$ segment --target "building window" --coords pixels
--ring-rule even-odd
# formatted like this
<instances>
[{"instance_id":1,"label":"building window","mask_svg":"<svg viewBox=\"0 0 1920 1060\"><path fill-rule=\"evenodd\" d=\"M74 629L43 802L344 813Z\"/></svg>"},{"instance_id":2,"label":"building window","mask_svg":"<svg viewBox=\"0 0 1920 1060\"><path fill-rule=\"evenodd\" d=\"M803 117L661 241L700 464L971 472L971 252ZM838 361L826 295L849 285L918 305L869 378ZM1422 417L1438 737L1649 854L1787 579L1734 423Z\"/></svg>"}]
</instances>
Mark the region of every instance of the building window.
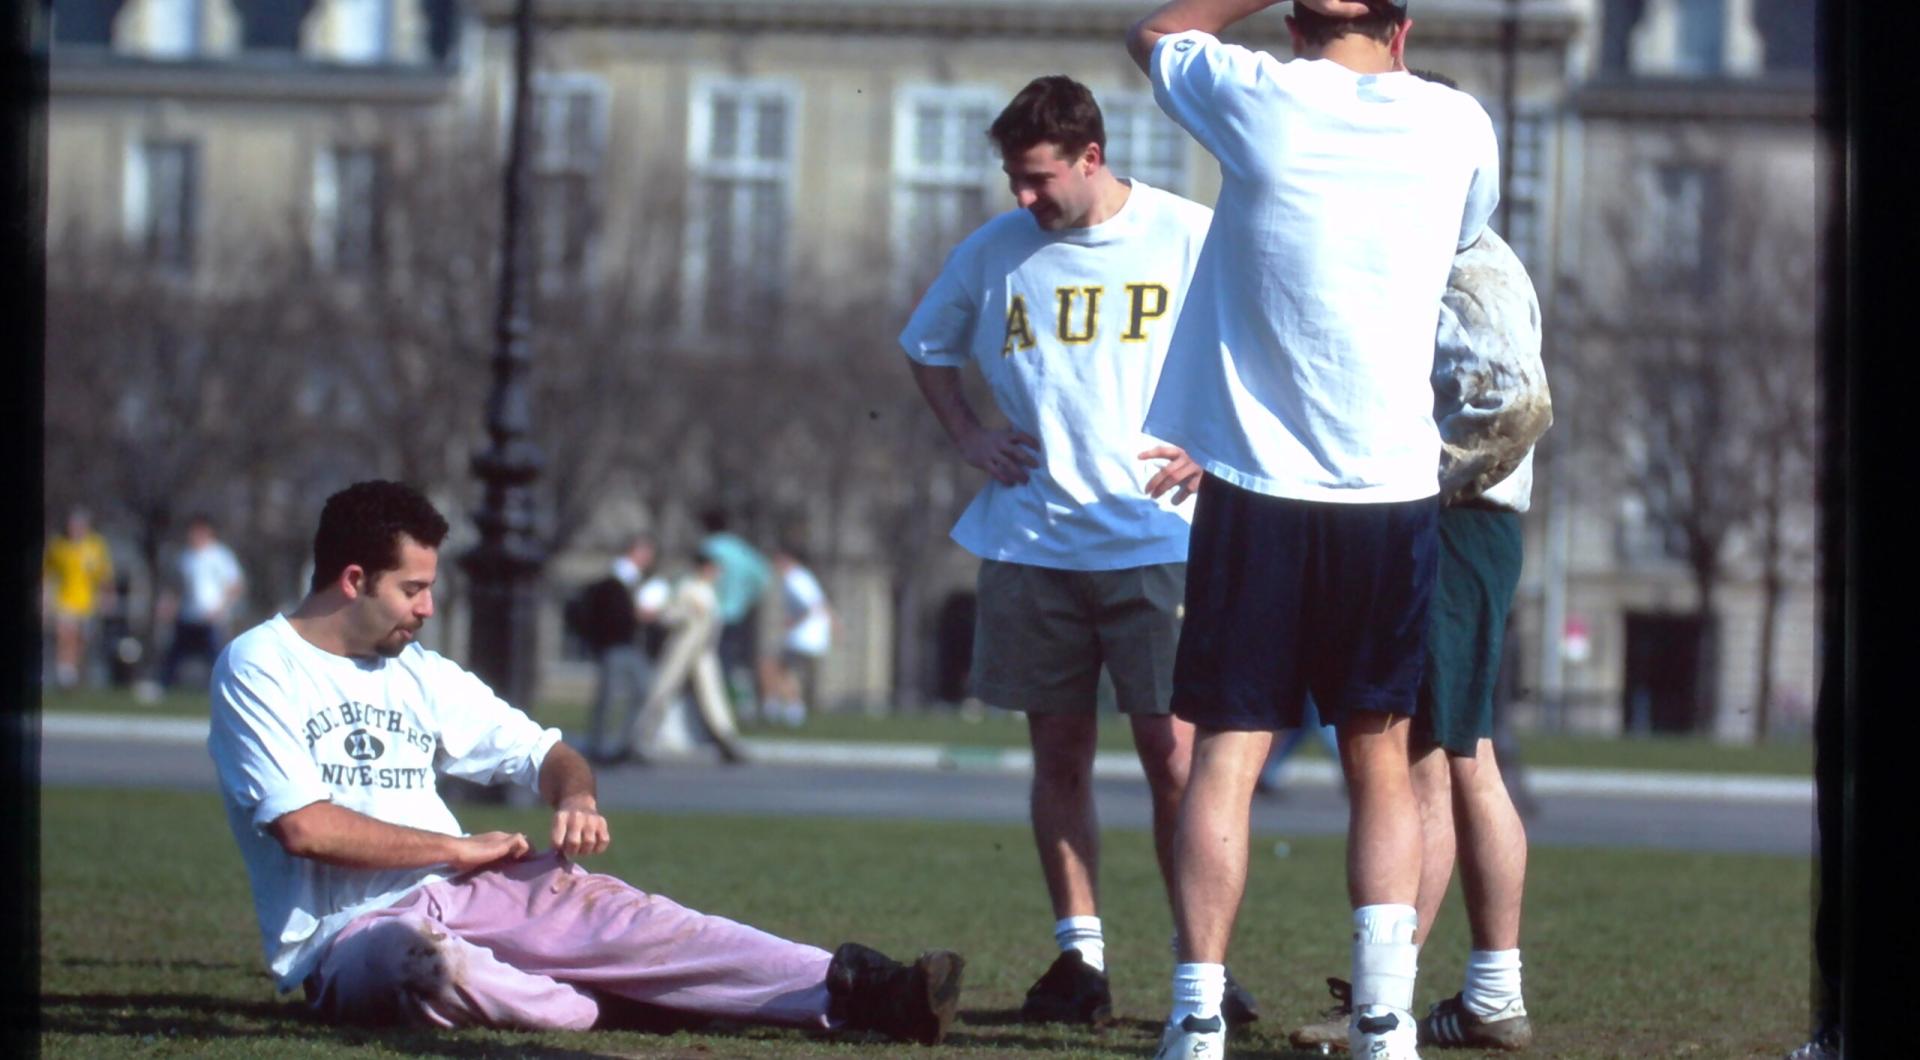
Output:
<instances>
[{"instance_id":1,"label":"building window","mask_svg":"<svg viewBox=\"0 0 1920 1060\"><path fill-rule=\"evenodd\" d=\"M1655 162L1641 170L1646 205L1642 253L1651 287L1697 295L1709 294L1715 272L1712 256L1716 236L1719 174L1716 166L1687 162Z\"/></svg>"},{"instance_id":2,"label":"building window","mask_svg":"<svg viewBox=\"0 0 1920 1060\"><path fill-rule=\"evenodd\" d=\"M1541 277L1546 266L1546 245L1547 189L1551 186L1548 168L1550 154L1548 138L1552 127L1547 112L1521 106L1514 118L1511 144L1507 143L1508 133L1507 123L1498 111L1492 113L1506 175L1501 191L1502 202L1495 213L1495 225L1532 276Z\"/></svg>"},{"instance_id":3,"label":"building window","mask_svg":"<svg viewBox=\"0 0 1920 1060\"><path fill-rule=\"evenodd\" d=\"M1109 167L1117 176L1138 178L1148 185L1178 194L1186 194L1189 136L1163 113L1150 96L1136 93L1102 95L1100 102L1107 139L1106 155Z\"/></svg>"},{"instance_id":4,"label":"building window","mask_svg":"<svg viewBox=\"0 0 1920 1060\"><path fill-rule=\"evenodd\" d=\"M1677 0L1678 23L1675 44L1675 74L1705 76L1719 74L1724 66L1727 7L1728 0Z\"/></svg>"},{"instance_id":5,"label":"building window","mask_svg":"<svg viewBox=\"0 0 1920 1060\"><path fill-rule=\"evenodd\" d=\"M124 209L127 234L140 254L151 263L176 268L191 267L195 248L199 159L197 144L176 140L148 140L135 145L129 150L124 189Z\"/></svg>"},{"instance_id":6,"label":"building window","mask_svg":"<svg viewBox=\"0 0 1920 1060\"><path fill-rule=\"evenodd\" d=\"M372 147L340 147L320 152L315 159L312 245L316 261L320 268L343 273L359 273L373 270L380 262L384 248L382 226L384 179L381 153Z\"/></svg>"},{"instance_id":7,"label":"building window","mask_svg":"<svg viewBox=\"0 0 1920 1060\"><path fill-rule=\"evenodd\" d=\"M344 63L376 63L392 58L392 11L390 0L332 0L337 14L337 35L333 57Z\"/></svg>"},{"instance_id":8,"label":"building window","mask_svg":"<svg viewBox=\"0 0 1920 1060\"><path fill-rule=\"evenodd\" d=\"M893 272L897 298L906 301L917 299L938 273L952 248L989 218L1010 205L999 155L986 132L1002 104L996 90L975 86L921 86L904 89L896 98L894 120L892 241L896 266Z\"/></svg>"},{"instance_id":9,"label":"building window","mask_svg":"<svg viewBox=\"0 0 1920 1060\"><path fill-rule=\"evenodd\" d=\"M608 135L609 96L603 80L578 73L537 75L533 87L532 167L534 184L532 235L540 282L547 290L577 282L587 275L598 221L598 183Z\"/></svg>"},{"instance_id":10,"label":"building window","mask_svg":"<svg viewBox=\"0 0 1920 1060\"><path fill-rule=\"evenodd\" d=\"M199 51L203 38L205 13L202 0L148 0L146 53L161 58L183 58L193 56Z\"/></svg>"},{"instance_id":11,"label":"building window","mask_svg":"<svg viewBox=\"0 0 1920 1060\"><path fill-rule=\"evenodd\" d=\"M684 324L696 332L723 333L762 328L778 316L783 302L791 216L798 91L780 82L704 81L694 87L690 128L691 186L686 263L687 280Z\"/></svg>"}]
</instances>

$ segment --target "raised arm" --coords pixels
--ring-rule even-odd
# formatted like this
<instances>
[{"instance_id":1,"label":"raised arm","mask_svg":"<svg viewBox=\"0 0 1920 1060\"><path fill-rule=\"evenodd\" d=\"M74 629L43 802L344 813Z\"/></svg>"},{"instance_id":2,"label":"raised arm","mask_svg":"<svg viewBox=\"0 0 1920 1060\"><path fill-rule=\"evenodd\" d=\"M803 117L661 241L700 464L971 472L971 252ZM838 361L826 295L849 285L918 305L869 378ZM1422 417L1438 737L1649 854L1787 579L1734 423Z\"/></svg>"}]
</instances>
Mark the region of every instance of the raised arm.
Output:
<instances>
[{"instance_id":1,"label":"raised arm","mask_svg":"<svg viewBox=\"0 0 1920 1060\"><path fill-rule=\"evenodd\" d=\"M1148 72L1154 46L1162 36L1196 29L1216 36L1229 26L1257 12L1285 0L1171 0L1136 22L1127 35L1127 50L1143 72ZM1331 17L1354 17L1367 13L1368 5L1358 0L1295 0L1296 3Z\"/></svg>"},{"instance_id":2,"label":"raised arm","mask_svg":"<svg viewBox=\"0 0 1920 1060\"><path fill-rule=\"evenodd\" d=\"M524 856L531 847L522 833L491 832L465 837L448 835L387 823L324 800L284 814L265 827L288 854L343 867L359 869L407 869L446 865L461 872L496 861Z\"/></svg>"}]
</instances>

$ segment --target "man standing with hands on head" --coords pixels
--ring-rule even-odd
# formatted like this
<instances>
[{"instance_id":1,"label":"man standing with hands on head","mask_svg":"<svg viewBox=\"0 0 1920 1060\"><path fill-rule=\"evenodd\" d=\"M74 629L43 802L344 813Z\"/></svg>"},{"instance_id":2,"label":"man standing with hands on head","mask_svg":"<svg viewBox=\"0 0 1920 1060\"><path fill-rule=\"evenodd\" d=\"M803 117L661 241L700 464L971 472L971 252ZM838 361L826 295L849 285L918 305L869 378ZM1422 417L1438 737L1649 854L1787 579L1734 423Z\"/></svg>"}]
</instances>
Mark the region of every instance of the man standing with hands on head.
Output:
<instances>
[{"instance_id":1,"label":"man standing with hands on head","mask_svg":"<svg viewBox=\"0 0 1920 1060\"><path fill-rule=\"evenodd\" d=\"M1126 41L1164 109L1221 162L1222 182L1215 215L1145 428L1187 452L1206 472L1195 515L1173 711L1196 726L1192 771L1175 844L1176 924L1181 943L1161 1057L1217 1057L1225 1052L1220 1006L1225 958L1246 880L1250 798L1274 730L1297 725L1308 693L1338 732L1350 796L1347 872L1353 916L1354 1054L1379 1060L1416 1057L1413 999L1422 830L1408 763L1409 718L1415 713L1436 564L1439 444L1430 379L1441 298L1456 251L1477 239L1498 199L1497 146L1489 117L1469 96L1405 73L1403 56L1410 27L1404 0L1299 0L1287 20L1297 58L1290 62L1221 41L1215 35L1273 0L1172 0L1135 24Z\"/></svg>"},{"instance_id":2,"label":"man standing with hands on head","mask_svg":"<svg viewBox=\"0 0 1920 1060\"><path fill-rule=\"evenodd\" d=\"M991 477L951 532L957 542L980 558L972 693L993 706L1026 713L1033 752L1031 823L1054 914L1058 957L1028 992L1021 1013L1028 1021L1102 1024L1113 1018L1098 894L1099 837L1091 788L1101 671L1109 674L1152 792L1155 850L1171 898L1173 829L1186 781L1193 729L1168 714L1191 510L1183 506L1199 474L1183 452L1140 429L1211 217L1207 208L1108 169L1102 113L1088 88L1062 75L1028 83L989 128L1018 207L989 221L955 248L900 336L917 384L964 459ZM1009 427L984 426L962 390L961 368L977 365ZM1227 1016L1237 1022L1255 1018L1251 998L1239 993Z\"/></svg>"},{"instance_id":3,"label":"man standing with hands on head","mask_svg":"<svg viewBox=\"0 0 1920 1060\"><path fill-rule=\"evenodd\" d=\"M425 497L399 482L357 482L327 499L314 538L312 590L297 608L251 629L229 645L216 664L209 741L232 832L247 867L266 958L282 992L301 985L319 1016L340 1023L584 1030L601 1022L603 1007L630 1001L681 1015L815 1029L869 1029L928 1044L940 1041L955 1013L963 961L949 951L928 951L910 968L851 942L832 954L648 894L612 876L587 872L569 859L606 851L611 837L588 762L466 670L415 642L434 607L438 552L449 525ZM553 810L549 851L535 855L527 836L503 832L466 835L435 788L439 775L533 788Z\"/></svg>"}]
</instances>

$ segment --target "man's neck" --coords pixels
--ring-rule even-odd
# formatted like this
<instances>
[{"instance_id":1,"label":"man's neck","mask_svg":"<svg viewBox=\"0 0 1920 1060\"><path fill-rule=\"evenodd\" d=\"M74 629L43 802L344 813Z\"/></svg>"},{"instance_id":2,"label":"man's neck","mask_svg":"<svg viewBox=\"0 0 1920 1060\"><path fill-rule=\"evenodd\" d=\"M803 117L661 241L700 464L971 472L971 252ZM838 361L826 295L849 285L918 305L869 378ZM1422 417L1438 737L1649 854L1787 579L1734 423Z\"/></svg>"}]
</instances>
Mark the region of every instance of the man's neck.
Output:
<instances>
[{"instance_id":1,"label":"man's neck","mask_svg":"<svg viewBox=\"0 0 1920 1060\"><path fill-rule=\"evenodd\" d=\"M1109 169L1102 168L1094 179L1098 193L1094 206L1077 227L1090 228L1109 220L1123 208L1130 195L1132 185L1115 177Z\"/></svg>"},{"instance_id":2,"label":"man's neck","mask_svg":"<svg viewBox=\"0 0 1920 1060\"><path fill-rule=\"evenodd\" d=\"M287 617L288 623L303 640L324 651L341 656L351 656L355 654L348 649L341 620L343 605L337 601L331 600L323 594L315 593L307 596Z\"/></svg>"},{"instance_id":3,"label":"man's neck","mask_svg":"<svg viewBox=\"0 0 1920 1060\"><path fill-rule=\"evenodd\" d=\"M1325 47L1304 49L1301 53L1302 58L1328 60L1361 74L1373 74L1391 72L1397 67L1390 47L1358 33L1350 33L1333 39Z\"/></svg>"}]
</instances>

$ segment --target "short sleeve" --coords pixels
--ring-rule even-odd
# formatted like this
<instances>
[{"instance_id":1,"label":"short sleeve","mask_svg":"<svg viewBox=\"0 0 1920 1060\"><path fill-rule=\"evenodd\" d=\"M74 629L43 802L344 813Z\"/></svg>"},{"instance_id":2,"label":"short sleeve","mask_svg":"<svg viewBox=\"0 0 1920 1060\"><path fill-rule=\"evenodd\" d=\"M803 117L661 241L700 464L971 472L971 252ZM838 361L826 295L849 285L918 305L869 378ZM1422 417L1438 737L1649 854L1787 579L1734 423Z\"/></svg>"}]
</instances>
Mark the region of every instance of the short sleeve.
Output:
<instances>
[{"instance_id":1,"label":"short sleeve","mask_svg":"<svg viewBox=\"0 0 1920 1060\"><path fill-rule=\"evenodd\" d=\"M437 766L446 774L486 785L507 781L537 789L540 766L549 750L562 738L558 728L542 728L524 712L509 705L476 676L436 653L424 653L428 661L422 681L433 695L442 759Z\"/></svg>"},{"instance_id":2,"label":"short sleeve","mask_svg":"<svg viewBox=\"0 0 1920 1060\"><path fill-rule=\"evenodd\" d=\"M214 676L208 746L223 794L250 818L255 827L262 829L279 817L313 803L332 800L331 789L322 782L304 736L295 729L285 705L291 700L279 680L256 666L243 663L237 666L219 666Z\"/></svg>"},{"instance_id":3,"label":"short sleeve","mask_svg":"<svg viewBox=\"0 0 1920 1060\"><path fill-rule=\"evenodd\" d=\"M1491 219L1501 197L1499 145L1490 118L1476 105L1473 112L1477 119L1476 160L1463 216L1457 251L1464 251L1477 241Z\"/></svg>"},{"instance_id":4,"label":"short sleeve","mask_svg":"<svg viewBox=\"0 0 1920 1060\"><path fill-rule=\"evenodd\" d=\"M1259 54L1242 46L1226 44L1204 31L1191 30L1163 36L1155 44L1149 68L1155 99L1161 109L1205 147L1225 167L1237 169L1248 156L1249 134L1248 88L1258 82L1261 60Z\"/></svg>"},{"instance_id":5,"label":"short sleeve","mask_svg":"<svg viewBox=\"0 0 1920 1060\"><path fill-rule=\"evenodd\" d=\"M935 367L960 367L971 358L970 346L981 303L980 295L971 288L966 276L972 256L969 241L964 241L949 254L941 271L916 307L899 339L903 351L915 362Z\"/></svg>"}]
</instances>

